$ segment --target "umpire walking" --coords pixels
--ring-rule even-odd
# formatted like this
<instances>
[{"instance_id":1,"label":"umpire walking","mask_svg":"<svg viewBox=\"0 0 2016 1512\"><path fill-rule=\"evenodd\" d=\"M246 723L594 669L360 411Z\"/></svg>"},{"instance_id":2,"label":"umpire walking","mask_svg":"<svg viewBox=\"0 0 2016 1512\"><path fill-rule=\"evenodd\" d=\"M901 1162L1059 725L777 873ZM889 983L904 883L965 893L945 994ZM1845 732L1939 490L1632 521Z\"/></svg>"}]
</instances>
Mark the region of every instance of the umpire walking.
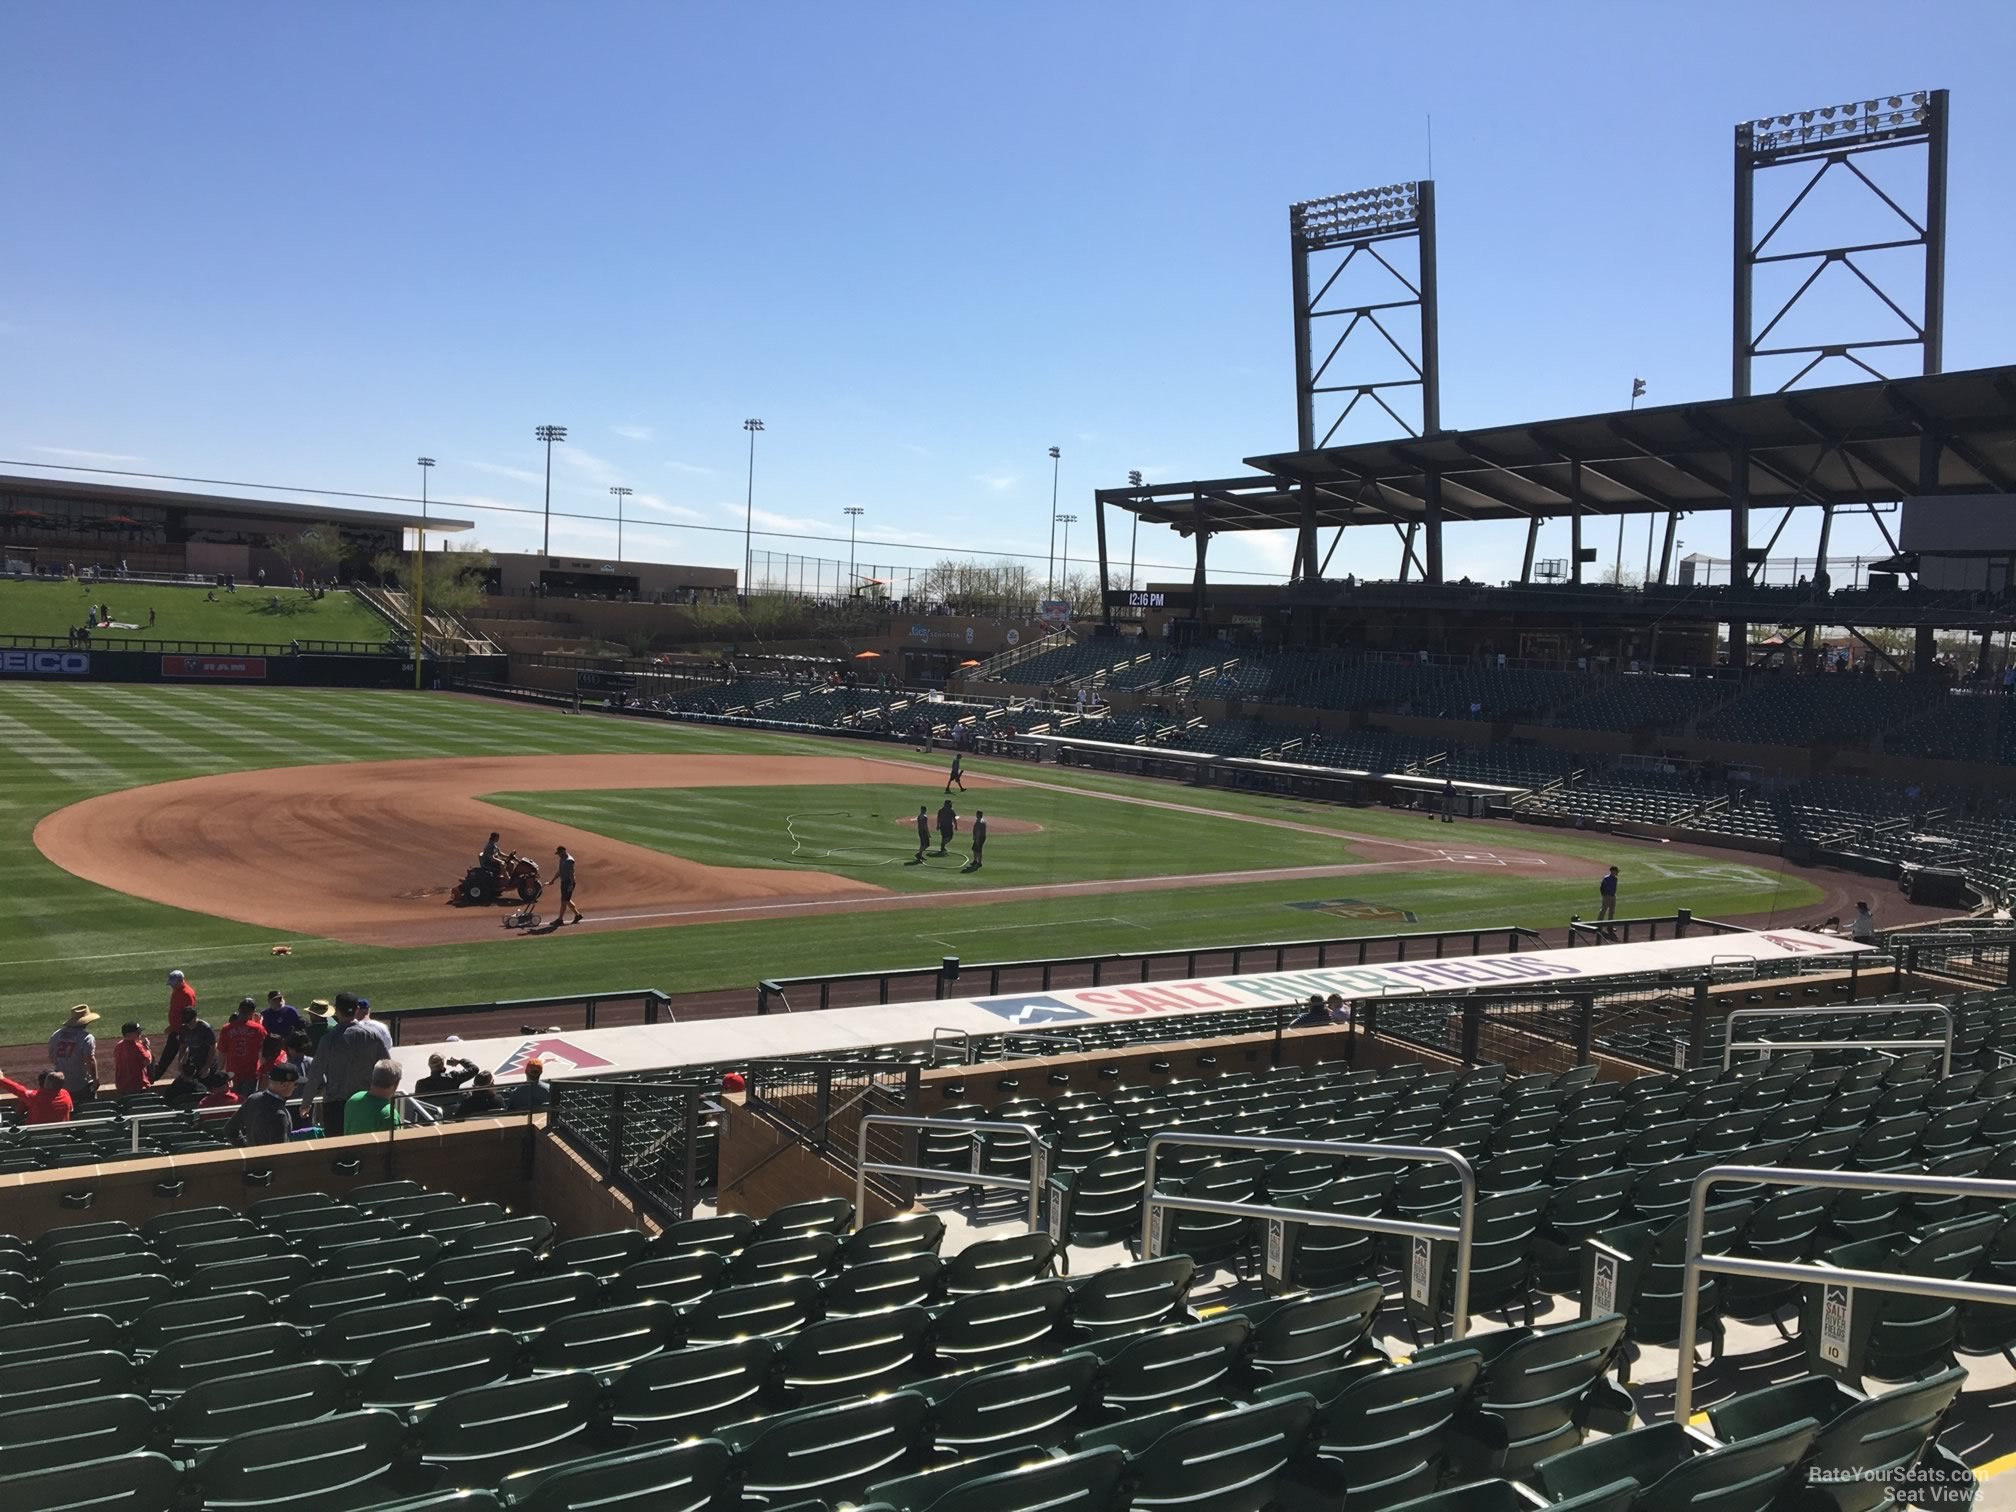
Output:
<instances>
[{"instance_id":1,"label":"umpire walking","mask_svg":"<svg viewBox=\"0 0 2016 1512\"><path fill-rule=\"evenodd\" d=\"M931 829L928 805L920 804L915 822L918 840L918 847L915 859L919 863L924 860L929 846Z\"/></svg>"}]
</instances>

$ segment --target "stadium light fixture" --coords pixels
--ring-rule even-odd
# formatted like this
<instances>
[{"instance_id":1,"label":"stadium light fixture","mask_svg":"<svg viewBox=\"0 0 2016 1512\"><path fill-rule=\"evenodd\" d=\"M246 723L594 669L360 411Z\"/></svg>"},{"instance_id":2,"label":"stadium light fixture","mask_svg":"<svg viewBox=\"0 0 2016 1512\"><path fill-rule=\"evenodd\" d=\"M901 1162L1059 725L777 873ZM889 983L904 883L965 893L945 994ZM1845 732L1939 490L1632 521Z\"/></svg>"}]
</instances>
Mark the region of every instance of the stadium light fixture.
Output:
<instances>
[{"instance_id":1,"label":"stadium light fixture","mask_svg":"<svg viewBox=\"0 0 2016 1512\"><path fill-rule=\"evenodd\" d=\"M1790 114L1755 119L1747 124L1753 152L1765 156L1792 155L1822 143L1834 150L1853 142L1877 142L1923 135L1929 127L1929 93L1917 90L1908 96L1897 95L1811 109Z\"/></svg>"},{"instance_id":2,"label":"stadium light fixture","mask_svg":"<svg viewBox=\"0 0 2016 1512\"><path fill-rule=\"evenodd\" d=\"M436 464L434 458L423 456L416 459L416 465L421 469L422 485L422 523L416 537L414 584L415 588L415 690L422 688L422 664L424 653L424 566L426 546L427 500L427 483L429 472Z\"/></svg>"},{"instance_id":3,"label":"stadium light fixture","mask_svg":"<svg viewBox=\"0 0 2016 1512\"><path fill-rule=\"evenodd\" d=\"M1046 597L1055 599L1056 593L1056 506L1058 498L1058 483L1061 464L1061 449L1052 445L1048 450L1048 456L1053 462L1053 492L1049 552L1047 567L1047 582Z\"/></svg>"},{"instance_id":4,"label":"stadium light fixture","mask_svg":"<svg viewBox=\"0 0 2016 1512\"><path fill-rule=\"evenodd\" d=\"M622 562L623 500L633 494L633 489L626 486L611 486L608 491L616 500L618 525L617 556L618 564Z\"/></svg>"},{"instance_id":5,"label":"stadium light fixture","mask_svg":"<svg viewBox=\"0 0 2016 1512\"><path fill-rule=\"evenodd\" d=\"M756 434L766 429L761 418L748 418L743 421L743 428L749 435L748 481L745 502L745 557L742 588L744 604L748 602L751 591L751 575L753 567L753 471Z\"/></svg>"},{"instance_id":6,"label":"stadium light fixture","mask_svg":"<svg viewBox=\"0 0 2016 1512\"><path fill-rule=\"evenodd\" d=\"M1128 586L1130 590L1139 586L1135 581L1136 567L1136 549L1138 545L1138 531L1140 516L1138 509L1133 514L1133 521L1130 536L1130 552ZM1138 491L1143 487L1143 474L1138 470L1130 470L1128 477L1130 487ZM1143 502L1137 498L1137 504Z\"/></svg>"},{"instance_id":7,"label":"stadium light fixture","mask_svg":"<svg viewBox=\"0 0 2016 1512\"><path fill-rule=\"evenodd\" d=\"M850 598L855 590L857 573L855 558L855 542L856 522L864 513L864 508L860 506L846 506L843 511L849 519L849 542L850 546L849 569L849 593Z\"/></svg>"},{"instance_id":8,"label":"stadium light fixture","mask_svg":"<svg viewBox=\"0 0 2016 1512\"><path fill-rule=\"evenodd\" d=\"M566 426L546 424L535 427L535 439L545 444L546 453L544 523L542 534L542 555L550 557L550 485L552 445L566 440L567 430Z\"/></svg>"},{"instance_id":9,"label":"stadium light fixture","mask_svg":"<svg viewBox=\"0 0 2016 1512\"><path fill-rule=\"evenodd\" d=\"M1291 229L1298 240L1318 247L1369 234L1380 234L1411 229L1418 224L1420 209L1420 188L1418 182L1404 182L1296 203L1291 208Z\"/></svg>"}]
</instances>

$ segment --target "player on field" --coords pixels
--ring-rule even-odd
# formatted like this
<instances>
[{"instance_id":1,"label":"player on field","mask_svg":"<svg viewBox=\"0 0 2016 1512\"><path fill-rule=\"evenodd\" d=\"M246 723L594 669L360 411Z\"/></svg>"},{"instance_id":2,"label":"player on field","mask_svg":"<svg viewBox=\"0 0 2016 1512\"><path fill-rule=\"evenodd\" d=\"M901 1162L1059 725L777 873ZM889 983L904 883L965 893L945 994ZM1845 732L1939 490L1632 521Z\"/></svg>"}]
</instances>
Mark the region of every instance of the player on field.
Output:
<instances>
[{"instance_id":1,"label":"player on field","mask_svg":"<svg viewBox=\"0 0 2016 1512\"><path fill-rule=\"evenodd\" d=\"M962 793L966 790L963 781L963 753L954 752L949 775L944 791L949 795L955 783Z\"/></svg>"}]
</instances>

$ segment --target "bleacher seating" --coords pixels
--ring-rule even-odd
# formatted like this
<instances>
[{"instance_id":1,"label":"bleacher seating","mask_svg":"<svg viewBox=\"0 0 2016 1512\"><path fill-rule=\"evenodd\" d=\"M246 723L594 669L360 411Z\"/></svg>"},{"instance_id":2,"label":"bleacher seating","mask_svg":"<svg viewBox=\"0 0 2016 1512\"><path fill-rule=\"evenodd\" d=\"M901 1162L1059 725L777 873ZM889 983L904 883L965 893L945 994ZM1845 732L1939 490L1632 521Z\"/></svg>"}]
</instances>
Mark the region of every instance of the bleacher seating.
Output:
<instances>
[{"instance_id":1,"label":"bleacher seating","mask_svg":"<svg viewBox=\"0 0 2016 1512\"><path fill-rule=\"evenodd\" d=\"M1588 775L1573 783L1523 800L1521 809L1538 813L1570 814L1605 823L1673 824L1717 795L1688 774L1621 766L1601 775Z\"/></svg>"},{"instance_id":2,"label":"bleacher seating","mask_svg":"<svg viewBox=\"0 0 2016 1512\"><path fill-rule=\"evenodd\" d=\"M1624 731L1651 730L1685 730L1706 711L1738 690L1739 684L1702 678L1647 674L1628 674L1599 681L1554 710L1554 724L1575 728Z\"/></svg>"}]
</instances>

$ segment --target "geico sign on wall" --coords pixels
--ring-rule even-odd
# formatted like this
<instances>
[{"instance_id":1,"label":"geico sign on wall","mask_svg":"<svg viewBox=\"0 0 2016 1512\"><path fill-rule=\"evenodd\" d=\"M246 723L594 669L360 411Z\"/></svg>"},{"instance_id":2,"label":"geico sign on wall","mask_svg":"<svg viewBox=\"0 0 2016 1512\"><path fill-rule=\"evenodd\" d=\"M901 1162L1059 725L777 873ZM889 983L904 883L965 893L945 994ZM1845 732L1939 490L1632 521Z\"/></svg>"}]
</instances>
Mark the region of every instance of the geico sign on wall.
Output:
<instances>
[{"instance_id":1,"label":"geico sign on wall","mask_svg":"<svg viewBox=\"0 0 2016 1512\"><path fill-rule=\"evenodd\" d=\"M91 656L89 652L71 651L0 649L0 675L53 676L90 676Z\"/></svg>"}]
</instances>

